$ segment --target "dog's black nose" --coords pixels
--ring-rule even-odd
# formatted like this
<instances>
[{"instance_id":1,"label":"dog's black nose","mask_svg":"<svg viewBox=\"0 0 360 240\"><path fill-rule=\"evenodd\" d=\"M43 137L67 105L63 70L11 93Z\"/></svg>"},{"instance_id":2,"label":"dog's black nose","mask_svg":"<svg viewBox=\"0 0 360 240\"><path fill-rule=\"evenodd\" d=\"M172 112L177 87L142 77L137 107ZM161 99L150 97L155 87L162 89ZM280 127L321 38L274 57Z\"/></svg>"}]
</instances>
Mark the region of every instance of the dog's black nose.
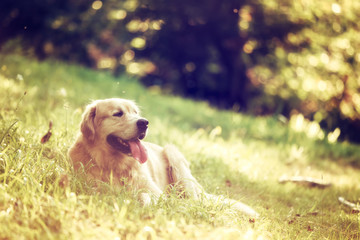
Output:
<instances>
[{"instance_id":1,"label":"dog's black nose","mask_svg":"<svg viewBox=\"0 0 360 240\"><path fill-rule=\"evenodd\" d=\"M147 128L149 123L148 120L144 119L139 119L137 122L137 126L140 132L141 131L145 131Z\"/></svg>"}]
</instances>

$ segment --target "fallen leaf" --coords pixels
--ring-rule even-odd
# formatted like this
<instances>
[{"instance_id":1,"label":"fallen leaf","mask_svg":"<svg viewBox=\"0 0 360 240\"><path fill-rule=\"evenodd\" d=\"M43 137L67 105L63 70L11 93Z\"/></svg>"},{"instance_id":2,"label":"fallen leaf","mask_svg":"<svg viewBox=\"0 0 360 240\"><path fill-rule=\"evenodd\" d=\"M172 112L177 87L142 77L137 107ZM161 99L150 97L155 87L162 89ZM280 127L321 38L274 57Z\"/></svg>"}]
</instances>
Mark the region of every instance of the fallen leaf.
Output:
<instances>
[{"instance_id":1,"label":"fallen leaf","mask_svg":"<svg viewBox=\"0 0 360 240\"><path fill-rule=\"evenodd\" d=\"M360 213L360 210L354 209L353 208L351 213L353 214L357 214Z\"/></svg>"},{"instance_id":2,"label":"fallen leaf","mask_svg":"<svg viewBox=\"0 0 360 240\"><path fill-rule=\"evenodd\" d=\"M53 125L53 123L51 120L49 123L49 129L47 133L41 138L41 143L43 144L49 141L50 138L52 134L51 130Z\"/></svg>"},{"instance_id":3,"label":"fallen leaf","mask_svg":"<svg viewBox=\"0 0 360 240\"><path fill-rule=\"evenodd\" d=\"M59 185L61 188L65 188L69 186L69 178L67 174L63 174L60 176Z\"/></svg>"},{"instance_id":4,"label":"fallen leaf","mask_svg":"<svg viewBox=\"0 0 360 240\"><path fill-rule=\"evenodd\" d=\"M41 139L41 143L43 144L49 141L50 138L52 134L51 130L49 130Z\"/></svg>"},{"instance_id":5,"label":"fallen leaf","mask_svg":"<svg viewBox=\"0 0 360 240\"><path fill-rule=\"evenodd\" d=\"M225 183L227 187L231 187L232 185L231 181L230 180L226 180Z\"/></svg>"},{"instance_id":6,"label":"fallen leaf","mask_svg":"<svg viewBox=\"0 0 360 240\"><path fill-rule=\"evenodd\" d=\"M318 214L318 212L312 212L308 213L308 215L317 216Z\"/></svg>"}]
</instances>

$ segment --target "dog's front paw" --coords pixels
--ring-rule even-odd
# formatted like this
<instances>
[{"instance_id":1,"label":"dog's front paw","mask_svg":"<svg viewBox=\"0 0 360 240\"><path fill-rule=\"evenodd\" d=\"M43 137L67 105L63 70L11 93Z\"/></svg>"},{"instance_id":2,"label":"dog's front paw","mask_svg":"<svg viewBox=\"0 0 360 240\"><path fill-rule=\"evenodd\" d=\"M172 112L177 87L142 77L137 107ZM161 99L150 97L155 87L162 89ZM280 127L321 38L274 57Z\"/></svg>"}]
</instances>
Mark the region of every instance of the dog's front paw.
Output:
<instances>
[{"instance_id":1,"label":"dog's front paw","mask_svg":"<svg viewBox=\"0 0 360 240\"><path fill-rule=\"evenodd\" d=\"M147 206L151 205L152 201L152 199L149 193L141 193L140 196L140 202L141 202L143 206Z\"/></svg>"}]
</instances>

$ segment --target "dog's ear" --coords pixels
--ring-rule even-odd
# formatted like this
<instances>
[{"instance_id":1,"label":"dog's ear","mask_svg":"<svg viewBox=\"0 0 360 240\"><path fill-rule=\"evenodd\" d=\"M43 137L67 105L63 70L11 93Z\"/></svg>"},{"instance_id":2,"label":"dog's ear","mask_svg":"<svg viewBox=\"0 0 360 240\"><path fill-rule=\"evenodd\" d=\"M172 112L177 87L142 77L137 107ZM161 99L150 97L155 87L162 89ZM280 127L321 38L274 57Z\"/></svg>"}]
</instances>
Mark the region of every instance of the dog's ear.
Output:
<instances>
[{"instance_id":1,"label":"dog's ear","mask_svg":"<svg viewBox=\"0 0 360 240\"><path fill-rule=\"evenodd\" d=\"M96 113L96 106L93 104L87 107L83 115L83 119L81 123L81 131L85 138L89 140L90 142L94 141L95 135L94 120Z\"/></svg>"}]
</instances>

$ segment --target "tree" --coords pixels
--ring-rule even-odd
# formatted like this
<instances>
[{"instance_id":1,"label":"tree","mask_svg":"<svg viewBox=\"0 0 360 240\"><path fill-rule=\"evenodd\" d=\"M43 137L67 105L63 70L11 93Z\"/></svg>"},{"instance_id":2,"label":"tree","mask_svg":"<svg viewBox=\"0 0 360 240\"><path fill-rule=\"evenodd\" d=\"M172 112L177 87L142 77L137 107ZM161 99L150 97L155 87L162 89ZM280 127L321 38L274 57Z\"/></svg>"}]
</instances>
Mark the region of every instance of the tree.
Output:
<instances>
[{"instance_id":1,"label":"tree","mask_svg":"<svg viewBox=\"0 0 360 240\"><path fill-rule=\"evenodd\" d=\"M360 7L355 0L338 3L330 3L326 0L311 1L271 0L266 1L234 0L200 0L196 1L184 0L101 0L88 1L60 0L5 0L0 2L0 46L2 52L10 50L8 42L16 37L21 40L21 47L40 58L53 57L79 63L99 69L111 69L116 76L124 71L139 76L146 85L159 85L172 91L192 98L205 99L218 106L258 114L282 114L289 117L295 112L317 122L330 131L340 127L343 136L353 140L360 141L354 129L360 130L360 93L359 71L360 56L356 51L360 45L359 23Z\"/></svg>"},{"instance_id":2,"label":"tree","mask_svg":"<svg viewBox=\"0 0 360 240\"><path fill-rule=\"evenodd\" d=\"M147 84L153 84L170 85L180 93L193 97L207 99L220 106L227 107L238 106L242 110L247 110L248 102L251 98L252 91L246 71L255 60L251 44L257 42L258 52L265 54L269 52L268 39L279 38L280 41L289 31L297 31L302 24L288 22L286 18L277 19L281 22L277 25L269 25L265 23L264 14L261 4L250 1L208 1L202 0L194 2L187 0L175 0L170 3L159 0L142 0L135 14L143 21L148 19L164 21L162 27L154 37L149 37L144 33L140 33L147 41L146 48L137 52L137 56L151 59L159 69L151 75L147 75L143 81Z\"/></svg>"}]
</instances>

